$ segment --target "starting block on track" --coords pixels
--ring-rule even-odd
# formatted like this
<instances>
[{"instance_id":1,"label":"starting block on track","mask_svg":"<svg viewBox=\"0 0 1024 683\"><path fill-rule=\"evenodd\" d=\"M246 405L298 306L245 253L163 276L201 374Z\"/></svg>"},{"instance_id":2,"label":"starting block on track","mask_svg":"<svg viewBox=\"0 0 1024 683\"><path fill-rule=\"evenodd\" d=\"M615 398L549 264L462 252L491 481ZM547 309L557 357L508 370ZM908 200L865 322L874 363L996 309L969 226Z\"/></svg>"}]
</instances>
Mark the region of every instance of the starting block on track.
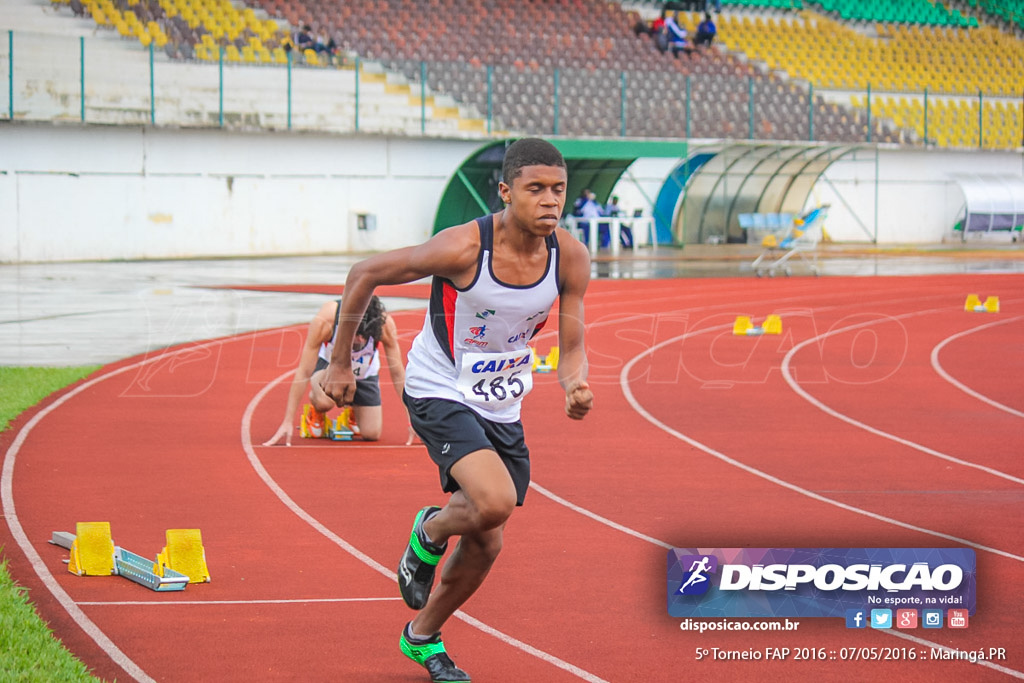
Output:
<instances>
[{"instance_id":1,"label":"starting block on track","mask_svg":"<svg viewBox=\"0 0 1024 683\"><path fill-rule=\"evenodd\" d=\"M969 294L965 300L964 310L970 312L982 312L999 313L999 298L996 296L988 296L983 303L977 294Z\"/></svg>"},{"instance_id":2,"label":"starting block on track","mask_svg":"<svg viewBox=\"0 0 1024 683\"><path fill-rule=\"evenodd\" d=\"M158 556L158 562L154 563L143 557L119 547L115 547L115 562L119 575L156 591L182 591L190 581L189 576L167 568L161 568Z\"/></svg>"},{"instance_id":3,"label":"starting block on track","mask_svg":"<svg viewBox=\"0 0 1024 683\"><path fill-rule=\"evenodd\" d=\"M755 326L749 316L738 316L734 323L733 334L737 336L756 336L766 334L770 334L777 335L782 333L782 321L779 315L773 314L767 316L761 326Z\"/></svg>"},{"instance_id":4,"label":"starting block on track","mask_svg":"<svg viewBox=\"0 0 1024 683\"><path fill-rule=\"evenodd\" d=\"M157 562L154 570L159 576L164 577L176 574L185 576L187 582L192 583L208 582L211 580L205 557L205 550L202 543L201 533L199 529L167 529L166 534L166 540L167 544L157 556Z\"/></svg>"},{"instance_id":5,"label":"starting block on track","mask_svg":"<svg viewBox=\"0 0 1024 683\"><path fill-rule=\"evenodd\" d=\"M115 547L112 540L109 522L78 522L76 526L76 533L72 540L70 548L70 560L68 566L69 571L79 576L87 575L92 576L107 576L115 573L114 551Z\"/></svg>"},{"instance_id":6,"label":"starting block on track","mask_svg":"<svg viewBox=\"0 0 1024 683\"><path fill-rule=\"evenodd\" d=\"M547 356L539 357L535 351L533 355L533 371L542 373L546 373L557 370L559 359L559 346L552 346Z\"/></svg>"},{"instance_id":7,"label":"starting block on track","mask_svg":"<svg viewBox=\"0 0 1024 683\"><path fill-rule=\"evenodd\" d=\"M352 440L356 433L353 424L352 406L348 406L332 421L326 414L317 412L311 404L305 404L300 421L300 434L302 438L326 438L337 441L347 441Z\"/></svg>"},{"instance_id":8,"label":"starting block on track","mask_svg":"<svg viewBox=\"0 0 1024 683\"><path fill-rule=\"evenodd\" d=\"M355 434L352 417L352 406L346 406L333 422L329 419L326 421L327 427L326 435L329 439L337 441L348 441L352 440Z\"/></svg>"},{"instance_id":9,"label":"starting block on track","mask_svg":"<svg viewBox=\"0 0 1024 683\"><path fill-rule=\"evenodd\" d=\"M325 434L325 429L326 415L315 410L311 404L304 404L303 411L300 421L300 436L303 438L322 438Z\"/></svg>"},{"instance_id":10,"label":"starting block on track","mask_svg":"<svg viewBox=\"0 0 1024 683\"><path fill-rule=\"evenodd\" d=\"M155 563L139 555L113 544L109 522L81 522L76 525L76 535L69 532L53 532L50 543L71 550L71 555L68 564L69 571L77 575L119 575L156 591L179 591L184 589L188 583L210 581L198 529L167 531L168 547L158 556ZM197 578L190 581L190 575L169 566L169 558L172 554L178 567L192 572Z\"/></svg>"}]
</instances>

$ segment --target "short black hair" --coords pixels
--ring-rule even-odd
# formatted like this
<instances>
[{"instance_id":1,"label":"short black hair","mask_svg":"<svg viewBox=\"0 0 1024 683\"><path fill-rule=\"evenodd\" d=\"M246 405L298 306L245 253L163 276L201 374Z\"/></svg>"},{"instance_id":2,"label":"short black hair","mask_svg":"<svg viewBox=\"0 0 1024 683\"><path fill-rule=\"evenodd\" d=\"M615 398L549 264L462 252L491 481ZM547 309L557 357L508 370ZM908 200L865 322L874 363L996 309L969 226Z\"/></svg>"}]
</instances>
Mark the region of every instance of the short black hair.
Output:
<instances>
[{"instance_id":1,"label":"short black hair","mask_svg":"<svg viewBox=\"0 0 1024 683\"><path fill-rule=\"evenodd\" d=\"M554 145L540 138L523 138L517 140L507 147L502 168L502 178L504 183L510 185L514 179L520 176L523 167L536 165L566 168L566 164L562 155Z\"/></svg>"},{"instance_id":2,"label":"short black hair","mask_svg":"<svg viewBox=\"0 0 1024 683\"><path fill-rule=\"evenodd\" d=\"M386 310L381 300L377 295L373 295L369 303L356 332L359 335L368 340L372 338L375 342L379 342L381 338L381 333L387 314Z\"/></svg>"}]
</instances>

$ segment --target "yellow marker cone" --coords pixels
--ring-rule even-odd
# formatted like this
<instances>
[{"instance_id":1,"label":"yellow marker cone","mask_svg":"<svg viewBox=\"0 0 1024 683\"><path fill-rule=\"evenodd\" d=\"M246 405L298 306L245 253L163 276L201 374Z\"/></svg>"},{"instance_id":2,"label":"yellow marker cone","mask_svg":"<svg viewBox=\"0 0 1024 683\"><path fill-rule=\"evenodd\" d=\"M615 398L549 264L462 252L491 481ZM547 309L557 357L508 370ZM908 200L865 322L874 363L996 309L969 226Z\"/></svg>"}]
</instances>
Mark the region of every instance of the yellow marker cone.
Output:
<instances>
[{"instance_id":1,"label":"yellow marker cone","mask_svg":"<svg viewBox=\"0 0 1024 683\"><path fill-rule=\"evenodd\" d=\"M546 364L553 370L557 370L559 359L559 346L553 346L550 350L546 358Z\"/></svg>"},{"instance_id":2,"label":"yellow marker cone","mask_svg":"<svg viewBox=\"0 0 1024 683\"><path fill-rule=\"evenodd\" d=\"M70 559L68 567L70 572L80 576L85 575L95 576L110 575L114 573L114 549L109 522L79 522L76 526L76 537L72 544Z\"/></svg>"},{"instance_id":3,"label":"yellow marker cone","mask_svg":"<svg viewBox=\"0 0 1024 683\"><path fill-rule=\"evenodd\" d=\"M972 312L982 305L980 300L977 294L969 294L966 299L964 306L964 310Z\"/></svg>"},{"instance_id":4,"label":"yellow marker cone","mask_svg":"<svg viewBox=\"0 0 1024 683\"><path fill-rule=\"evenodd\" d=\"M999 312L999 298L996 296L988 296L983 304L983 308L988 312L995 313Z\"/></svg>"}]
</instances>

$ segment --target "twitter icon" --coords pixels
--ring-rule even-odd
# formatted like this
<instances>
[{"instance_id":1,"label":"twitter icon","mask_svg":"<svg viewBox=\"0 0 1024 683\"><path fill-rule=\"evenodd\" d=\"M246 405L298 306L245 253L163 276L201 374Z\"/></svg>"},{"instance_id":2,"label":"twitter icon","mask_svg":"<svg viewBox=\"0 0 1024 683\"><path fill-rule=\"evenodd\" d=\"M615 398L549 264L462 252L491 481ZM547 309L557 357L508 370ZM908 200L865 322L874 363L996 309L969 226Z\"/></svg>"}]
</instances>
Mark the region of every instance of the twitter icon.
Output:
<instances>
[{"instance_id":1,"label":"twitter icon","mask_svg":"<svg viewBox=\"0 0 1024 683\"><path fill-rule=\"evenodd\" d=\"M892 628L892 611L889 609L871 609L871 627L877 629L887 629Z\"/></svg>"}]
</instances>

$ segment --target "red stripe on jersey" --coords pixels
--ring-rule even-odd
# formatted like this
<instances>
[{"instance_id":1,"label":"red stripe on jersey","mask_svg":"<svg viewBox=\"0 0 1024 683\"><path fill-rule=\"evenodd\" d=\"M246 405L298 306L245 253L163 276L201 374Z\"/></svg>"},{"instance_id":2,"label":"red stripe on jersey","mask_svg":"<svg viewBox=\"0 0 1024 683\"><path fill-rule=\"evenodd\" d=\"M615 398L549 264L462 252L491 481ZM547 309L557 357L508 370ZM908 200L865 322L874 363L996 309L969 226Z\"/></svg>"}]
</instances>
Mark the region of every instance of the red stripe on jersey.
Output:
<instances>
[{"instance_id":1,"label":"red stripe on jersey","mask_svg":"<svg viewBox=\"0 0 1024 683\"><path fill-rule=\"evenodd\" d=\"M458 297L458 292L451 283L445 281L442 285L443 294L442 300L445 324L447 335L448 352L450 357L454 358L454 338L456 302Z\"/></svg>"}]
</instances>

